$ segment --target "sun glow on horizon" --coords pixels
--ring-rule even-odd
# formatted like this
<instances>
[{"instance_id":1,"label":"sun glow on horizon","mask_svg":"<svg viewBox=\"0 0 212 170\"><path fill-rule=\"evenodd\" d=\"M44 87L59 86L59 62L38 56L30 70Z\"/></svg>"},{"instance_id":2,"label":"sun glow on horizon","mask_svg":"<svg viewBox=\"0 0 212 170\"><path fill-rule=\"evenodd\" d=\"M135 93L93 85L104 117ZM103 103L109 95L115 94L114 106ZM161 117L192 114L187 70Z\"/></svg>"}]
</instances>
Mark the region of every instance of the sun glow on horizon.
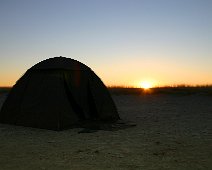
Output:
<instances>
[{"instance_id":1,"label":"sun glow on horizon","mask_svg":"<svg viewBox=\"0 0 212 170\"><path fill-rule=\"evenodd\" d=\"M148 81L142 81L139 85L139 87L147 90L148 89L152 88L154 86L152 82Z\"/></svg>"}]
</instances>

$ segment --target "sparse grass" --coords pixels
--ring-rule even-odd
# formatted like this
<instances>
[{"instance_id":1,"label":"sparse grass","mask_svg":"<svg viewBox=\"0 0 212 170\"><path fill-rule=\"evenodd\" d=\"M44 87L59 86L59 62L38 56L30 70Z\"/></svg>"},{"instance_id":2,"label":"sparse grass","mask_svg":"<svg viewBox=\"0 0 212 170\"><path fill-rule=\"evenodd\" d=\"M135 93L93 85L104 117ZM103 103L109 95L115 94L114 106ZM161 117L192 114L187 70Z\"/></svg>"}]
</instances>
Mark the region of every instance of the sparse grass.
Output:
<instances>
[{"instance_id":1,"label":"sparse grass","mask_svg":"<svg viewBox=\"0 0 212 170\"><path fill-rule=\"evenodd\" d=\"M173 86L157 87L151 88L146 90L141 88L135 88L131 87L129 88L118 86L120 87L108 87L108 88L111 93L111 94L118 95L138 95L155 94L165 94L180 95L184 95L201 94L208 95L212 96L212 85L200 86L192 86L180 85L178 86Z\"/></svg>"}]
</instances>

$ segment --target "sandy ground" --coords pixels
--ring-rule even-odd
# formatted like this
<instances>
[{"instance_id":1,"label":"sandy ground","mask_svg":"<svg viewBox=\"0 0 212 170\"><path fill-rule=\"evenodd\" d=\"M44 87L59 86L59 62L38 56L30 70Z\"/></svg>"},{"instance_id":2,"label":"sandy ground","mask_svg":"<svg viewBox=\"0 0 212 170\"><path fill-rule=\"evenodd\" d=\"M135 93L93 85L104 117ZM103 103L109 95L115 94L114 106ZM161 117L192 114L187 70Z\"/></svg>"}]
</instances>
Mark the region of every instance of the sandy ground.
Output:
<instances>
[{"instance_id":1,"label":"sandy ground","mask_svg":"<svg viewBox=\"0 0 212 170\"><path fill-rule=\"evenodd\" d=\"M104 170L108 169L121 170L212 170L212 96L196 95L179 96L175 95L146 95L141 96L123 95L113 96L115 102L118 108L120 116L125 120L129 120L135 122L137 126L122 130L114 131L98 131L94 133L77 133L82 129L71 129L60 132L38 129L12 126L0 124L0 170L69 170ZM1 95L0 100L0 108L5 98L5 95Z\"/></svg>"}]
</instances>

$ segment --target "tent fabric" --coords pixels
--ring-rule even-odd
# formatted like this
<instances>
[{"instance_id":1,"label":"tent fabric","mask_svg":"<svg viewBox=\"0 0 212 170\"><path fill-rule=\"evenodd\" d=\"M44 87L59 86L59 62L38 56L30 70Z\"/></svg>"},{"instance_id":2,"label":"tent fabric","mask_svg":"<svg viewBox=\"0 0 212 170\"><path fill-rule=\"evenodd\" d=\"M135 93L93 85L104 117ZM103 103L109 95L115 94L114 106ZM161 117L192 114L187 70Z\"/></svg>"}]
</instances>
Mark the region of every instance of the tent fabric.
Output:
<instances>
[{"instance_id":1,"label":"tent fabric","mask_svg":"<svg viewBox=\"0 0 212 170\"><path fill-rule=\"evenodd\" d=\"M43 61L30 68L15 84L3 105L0 115L0 123L2 123L47 129L56 130L61 130L82 125L83 122L90 121L114 122L120 119L115 105L106 87L98 76L87 66L73 59L62 57L55 57Z\"/></svg>"},{"instance_id":2,"label":"tent fabric","mask_svg":"<svg viewBox=\"0 0 212 170\"><path fill-rule=\"evenodd\" d=\"M59 69L76 70L90 70L90 68L85 65L84 64L77 61L77 60L65 58L66 57L54 57L53 59L49 59L42 61L39 63L33 66L31 69Z\"/></svg>"}]
</instances>

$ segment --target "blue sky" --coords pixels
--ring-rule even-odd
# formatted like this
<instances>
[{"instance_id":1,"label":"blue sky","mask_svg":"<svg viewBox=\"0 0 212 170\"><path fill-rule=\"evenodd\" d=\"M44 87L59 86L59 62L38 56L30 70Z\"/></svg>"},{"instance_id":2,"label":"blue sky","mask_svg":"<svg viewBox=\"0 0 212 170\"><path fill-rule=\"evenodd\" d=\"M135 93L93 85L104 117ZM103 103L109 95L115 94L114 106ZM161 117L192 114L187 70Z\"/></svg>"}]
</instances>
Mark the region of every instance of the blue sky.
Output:
<instances>
[{"instance_id":1,"label":"blue sky","mask_svg":"<svg viewBox=\"0 0 212 170\"><path fill-rule=\"evenodd\" d=\"M0 30L0 86L7 86L13 85L18 78L29 68L38 62L47 58L57 56L64 56L76 59L86 64L94 70L107 85L137 85L142 81L151 81L157 85L188 84L212 84L212 0L59 0L0 0L0 21L1 26Z\"/></svg>"}]
</instances>

